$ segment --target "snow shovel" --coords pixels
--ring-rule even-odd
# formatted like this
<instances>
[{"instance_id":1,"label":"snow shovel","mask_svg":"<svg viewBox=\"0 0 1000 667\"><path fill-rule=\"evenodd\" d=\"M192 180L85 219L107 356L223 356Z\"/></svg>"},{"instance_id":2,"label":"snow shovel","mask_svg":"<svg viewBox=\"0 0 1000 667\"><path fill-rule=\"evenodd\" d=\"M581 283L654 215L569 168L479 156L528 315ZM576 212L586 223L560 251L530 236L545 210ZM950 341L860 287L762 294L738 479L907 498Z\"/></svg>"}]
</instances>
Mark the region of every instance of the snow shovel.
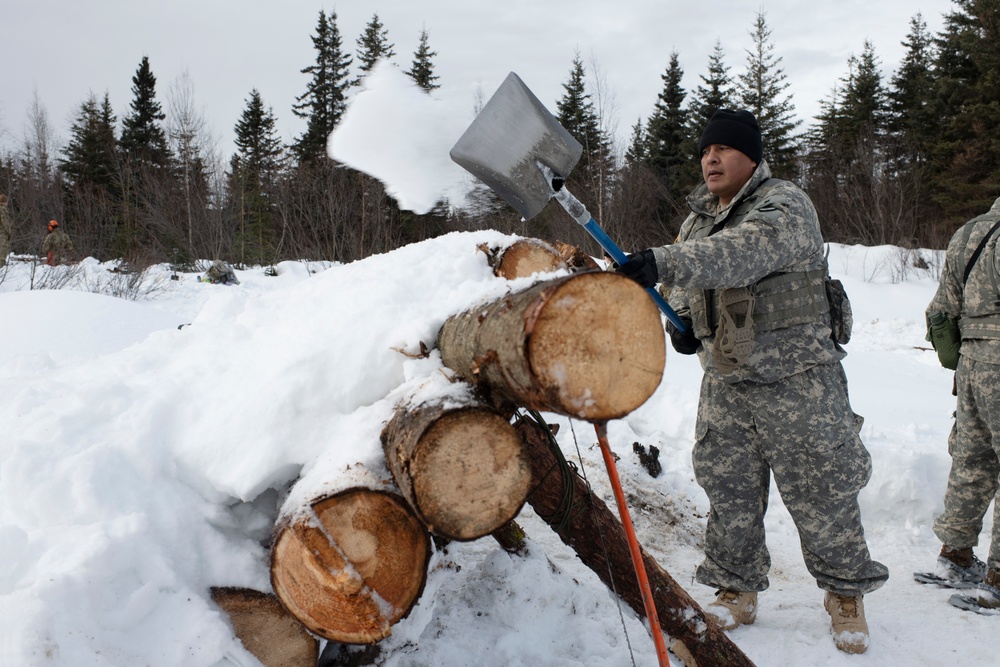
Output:
<instances>
[{"instance_id":1,"label":"snow shovel","mask_svg":"<svg viewBox=\"0 0 1000 667\"><path fill-rule=\"evenodd\" d=\"M511 72L449 152L452 160L481 180L519 212L526 221L538 214L553 195L568 213L598 242L611 259L620 265L626 261L626 256L565 186L566 179L582 154L582 146L558 122L515 73ZM683 331L687 328L663 297L653 288L646 289L663 313L678 330Z\"/></svg>"}]
</instances>

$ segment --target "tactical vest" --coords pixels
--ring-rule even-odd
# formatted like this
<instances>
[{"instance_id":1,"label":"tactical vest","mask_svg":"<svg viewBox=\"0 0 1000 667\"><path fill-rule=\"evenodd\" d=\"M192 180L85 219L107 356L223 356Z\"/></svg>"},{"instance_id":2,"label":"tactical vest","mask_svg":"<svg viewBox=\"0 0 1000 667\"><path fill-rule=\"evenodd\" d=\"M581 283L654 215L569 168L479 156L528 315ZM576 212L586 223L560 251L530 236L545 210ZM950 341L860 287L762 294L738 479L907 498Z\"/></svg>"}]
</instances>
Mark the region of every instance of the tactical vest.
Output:
<instances>
[{"instance_id":1,"label":"tactical vest","mask_svg":"<svg viewBox=\"0 0 1000 667\"><path fill-rule=\"evenodd\" d=\"M829 313L829 304L824 283L828 272L824 262L824 267L810 271L780 272L765 277L750 287L755 299L752 318L755 331L768 331L811 322L822 322L824 314ZM693 331L697 338L706 339L713 335L719 323L719 300L717 290L709 289L693 294L689 305ZM704 238L732 224L738 225L764 195L780 183L779 179L770 178L734 207L722 222L714 223L709 221L694 228L684 240Z\"/></svg>"},{"instance_id":2,"label":"tactical vest","mask_svg":"<svg viewBox=\"0 0 1000 667\"><path fill-rule=\"evenodd\" d=\"M996 258L996 247L1000 234L995 234L989 241L969 276L977 275L975 280L970 280L963 285L963 303L959 326L962 339L1000 339L1000 285L998 281ZM969 224L963 235L963 247L967 248L969 239L977 225ZM991 223L997 221L994 217L986 220Z\"/></svg>"}]
</instances>

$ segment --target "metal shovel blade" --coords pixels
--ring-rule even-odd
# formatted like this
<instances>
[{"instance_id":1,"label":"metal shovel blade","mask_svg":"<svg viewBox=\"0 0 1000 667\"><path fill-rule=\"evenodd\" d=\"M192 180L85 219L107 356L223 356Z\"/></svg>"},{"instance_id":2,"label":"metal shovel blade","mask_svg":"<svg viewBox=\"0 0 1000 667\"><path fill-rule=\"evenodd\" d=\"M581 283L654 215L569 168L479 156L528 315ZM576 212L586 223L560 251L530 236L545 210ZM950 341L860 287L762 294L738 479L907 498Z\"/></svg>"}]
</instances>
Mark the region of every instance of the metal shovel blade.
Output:
<instances>
[{"instance_id":1,"label":"metal shovel blade","mask_svg":"<svg viewBox=\"0 0 1000 667\"><path fill-rule=\"evenodd\" d=\"M518 211L526 221L539 213L554 194L551 186L537 166L540 162L565 179L581 157L583 147L558 122L515 73L511 72L450 151L453 160L482 181Z\"/></svg>"}]
</instances>

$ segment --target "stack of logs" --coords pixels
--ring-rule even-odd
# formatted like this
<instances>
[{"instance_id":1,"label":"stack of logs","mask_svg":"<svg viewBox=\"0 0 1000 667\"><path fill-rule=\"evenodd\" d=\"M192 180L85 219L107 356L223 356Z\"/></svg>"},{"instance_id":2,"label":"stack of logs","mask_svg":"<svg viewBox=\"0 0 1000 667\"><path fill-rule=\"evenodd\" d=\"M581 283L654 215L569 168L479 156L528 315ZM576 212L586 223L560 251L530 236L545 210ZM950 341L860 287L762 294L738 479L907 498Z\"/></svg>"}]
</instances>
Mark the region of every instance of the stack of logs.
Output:
<instances>
[{"instance_id":1,"label":"stack of logs","mask_svg":"<svg viewBox=\"0 0 1000 667\"><path fill-rule=\"evenodd\" d=\"M557 248L536 239L523 239L501 252L484 248L496 275L509 279L567 268L570 272L446 320L436 341L443 362L458 380L474 386L476 398L465 402L401 404L381 434L382 445L396 488L353 488L311 501L309 510L279 517L271 550L271 582L282 607L313 634L341 644L373 644L390 635L392 626L406 616L423 590L431 549L431 534L447 540L469 541L493 534L500 542L525 502L556 529L561 539L640 616L646 616L623 528L616 517L561 460L550 431L533 418L513 419L519 407L598 423L623 417L644 403L660 385L665 359L664 331L658 309L642 288L617 273L600 271L593 260L571 247ZM702 665L750 666L746 657L654 559L642 551L662 630L685 647L688 661ZM604 535L604 546L591 538L597 533ZM564 511L569 502L575 509L571 516Z\"/></svg>"}]
</instances>

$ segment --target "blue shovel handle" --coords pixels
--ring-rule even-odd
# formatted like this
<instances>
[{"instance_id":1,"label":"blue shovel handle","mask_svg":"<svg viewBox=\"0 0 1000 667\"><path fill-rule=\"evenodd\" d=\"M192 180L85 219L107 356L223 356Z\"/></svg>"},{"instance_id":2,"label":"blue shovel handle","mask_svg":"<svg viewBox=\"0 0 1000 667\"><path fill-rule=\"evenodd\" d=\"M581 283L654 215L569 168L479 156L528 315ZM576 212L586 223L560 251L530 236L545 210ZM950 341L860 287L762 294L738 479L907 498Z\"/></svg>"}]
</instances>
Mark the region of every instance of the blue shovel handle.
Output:
<instances>
[{"instance_id":1,"label":"blue shovel handle","mask_svg":"<svg viewBox=\"0 0 1000 667\"><path fill-rule=\"evenodd\" d=\"M614 261L621 265L625 263L627 257L602 229L592 217L589 222L583 225L584 229L595 239ZM658 291L653 288L646 288L647 293L649 294L661 311L680 332L686 331L687 327Z\"/></svg>"}]
</instances>

